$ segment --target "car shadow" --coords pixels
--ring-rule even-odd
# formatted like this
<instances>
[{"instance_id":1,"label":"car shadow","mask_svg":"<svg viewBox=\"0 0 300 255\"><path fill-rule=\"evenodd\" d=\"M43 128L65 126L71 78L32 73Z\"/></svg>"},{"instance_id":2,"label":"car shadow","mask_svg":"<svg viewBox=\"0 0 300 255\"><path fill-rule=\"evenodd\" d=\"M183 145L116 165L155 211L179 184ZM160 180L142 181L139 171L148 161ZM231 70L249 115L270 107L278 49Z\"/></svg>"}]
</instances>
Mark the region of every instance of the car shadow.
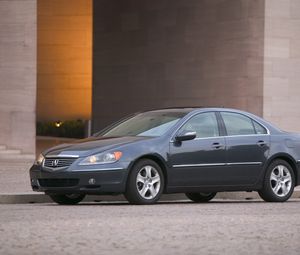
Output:
<instances>
[{"instance_id":1,"label":"car shadow","mask_svg":"<svg viewBox=\"0 0 300 255\"><path fill-rule=\"evenodd\" d=\"M186 200L172 201L160 201L154 204L148 205L132 205L130 204L126 201L100 201L82 202L76 205L64 205L67 206L119 206L140 206L138 207L147 206L152 206L173 205L178 205L182 204L192 206L206 205L221 204L258 204L267 203L266 201L260 200L250 199L252 200L237 200L218 199L205 203L197 203L190 201ZM274 204L295 203L299 203L300 199L289 199L291 200L281 203L274 203ZM47 206L63 206L53 203L48 203L44 205Z\"/></svg>"}]
</instances>

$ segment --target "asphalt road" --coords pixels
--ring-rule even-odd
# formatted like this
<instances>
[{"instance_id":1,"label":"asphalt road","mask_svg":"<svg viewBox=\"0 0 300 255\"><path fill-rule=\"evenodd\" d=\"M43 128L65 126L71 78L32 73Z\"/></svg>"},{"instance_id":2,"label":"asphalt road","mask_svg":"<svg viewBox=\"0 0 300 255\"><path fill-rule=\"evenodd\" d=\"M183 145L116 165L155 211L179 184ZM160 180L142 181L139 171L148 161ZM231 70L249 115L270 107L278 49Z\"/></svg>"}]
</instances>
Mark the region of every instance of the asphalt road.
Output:
<instances>
[{"instance_id":1,"label":"asphalt road","mask_svg":"<svg viewBox=\"0 0 300 255\"><path fill-rule=\"evenodd\" d=\"M149 206L134 206L123 203L88 203L75 206L61 206L50 204L0 205L0 255L19 254L85 254L89 255L118 254L142 255L149 254L178 254L182 255L187 254L252 254L286 254L291 255L300 253L300 200L294 200L284 203L267 203L260 201L233 201L217 200L207 204L198 204L187 202L165 203Z\"/></svg>"}]
</instances>

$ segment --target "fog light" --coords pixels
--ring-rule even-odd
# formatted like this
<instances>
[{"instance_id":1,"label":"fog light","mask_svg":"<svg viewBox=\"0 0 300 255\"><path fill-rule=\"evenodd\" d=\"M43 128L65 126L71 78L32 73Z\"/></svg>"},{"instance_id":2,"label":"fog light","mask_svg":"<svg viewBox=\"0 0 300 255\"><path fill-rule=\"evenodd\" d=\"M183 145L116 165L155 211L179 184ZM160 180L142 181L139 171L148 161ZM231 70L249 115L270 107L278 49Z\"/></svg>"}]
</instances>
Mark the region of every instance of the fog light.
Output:
<instances>
[{"instance_id":1,"label":"fog light","mask_svg":"<svg viewBox=\"0 0 300 255\"><path fill-rule=\"evenodd\" d=\"M89 179L88 183L91 185L93 185L97 182L96 181L94 178L90 178L92 179Z\"/></svg>"}]
</instances>

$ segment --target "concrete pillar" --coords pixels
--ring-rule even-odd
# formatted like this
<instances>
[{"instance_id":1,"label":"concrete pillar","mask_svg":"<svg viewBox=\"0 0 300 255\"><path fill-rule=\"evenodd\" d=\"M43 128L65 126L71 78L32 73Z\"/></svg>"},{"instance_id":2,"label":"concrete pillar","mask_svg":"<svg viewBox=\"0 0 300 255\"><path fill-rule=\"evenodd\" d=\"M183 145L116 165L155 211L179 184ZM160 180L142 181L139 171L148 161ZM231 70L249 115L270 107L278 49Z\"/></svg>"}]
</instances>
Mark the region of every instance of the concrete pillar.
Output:
<instances>
[{"instance_id":1,"label":"concrete pillar","mask_svg":"<svg viewBox=\"0 0 300 255\"><path fill-rule=\"evenodd\" d=\"M264 1L242 0L208 0L186 1L179 0L167 1L158 0L148 1L132 0L134 1L95 0L93 4L94 13L93 34L93 110L92 115L94 127L94 131L123 116L132 112L154 108L176 106L220 106L240 108L261 115L263 114L263 79Z\"/></svg>"},{"instance_id":2,"label":"concrete pillar","mask_svg":"<svg viewBox=\"0 0 300 255\"><path fill-rule=\"evenodd\" d=\"M24 153L31 154L35 154L35 127L36 105L36 0L0 0L0 144L5 145L9 148L20 149Z\"/></svg>"},{"instance_id":3,"label":"concrete pillar","mask_svg":"<svg viewBox=\"0 0 300 255\"><path fill-rule=\"evenodd\" d=\"M300 0L265 0L265 26L264 61L264 99L263 114L265 118L276 124L281 128L288 131L296 131L300 132Z\"/></svg>"}]
</instances>

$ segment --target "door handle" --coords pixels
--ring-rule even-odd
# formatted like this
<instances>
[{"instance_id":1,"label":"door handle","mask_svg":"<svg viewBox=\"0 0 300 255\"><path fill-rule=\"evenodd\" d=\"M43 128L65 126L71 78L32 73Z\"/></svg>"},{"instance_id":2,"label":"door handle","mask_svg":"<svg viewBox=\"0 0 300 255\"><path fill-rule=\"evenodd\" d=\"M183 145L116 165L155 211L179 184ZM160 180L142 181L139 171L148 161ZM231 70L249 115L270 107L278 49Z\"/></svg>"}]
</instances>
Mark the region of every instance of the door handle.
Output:
<instances>
[{"instance_id":1,"label":"door handle","mask_svg":"<svg viewBox=\"0 0 300 255\"><path fill-rule=\"evenodd\" d=\"M257 142L257 145L261 147L265 146L267 143L265 141L261 140Z\"/></svg>"},{"instance_id":2,"label":"door handle","mask_svg":"<svg viewBox=\"0 0 300 255\"><path fill-rule=\"evenodd\" d=\"M224 146L220 143L216 142L212 144L212 148L217 149L222 149Z\"/></svg>"}]
</instances>

